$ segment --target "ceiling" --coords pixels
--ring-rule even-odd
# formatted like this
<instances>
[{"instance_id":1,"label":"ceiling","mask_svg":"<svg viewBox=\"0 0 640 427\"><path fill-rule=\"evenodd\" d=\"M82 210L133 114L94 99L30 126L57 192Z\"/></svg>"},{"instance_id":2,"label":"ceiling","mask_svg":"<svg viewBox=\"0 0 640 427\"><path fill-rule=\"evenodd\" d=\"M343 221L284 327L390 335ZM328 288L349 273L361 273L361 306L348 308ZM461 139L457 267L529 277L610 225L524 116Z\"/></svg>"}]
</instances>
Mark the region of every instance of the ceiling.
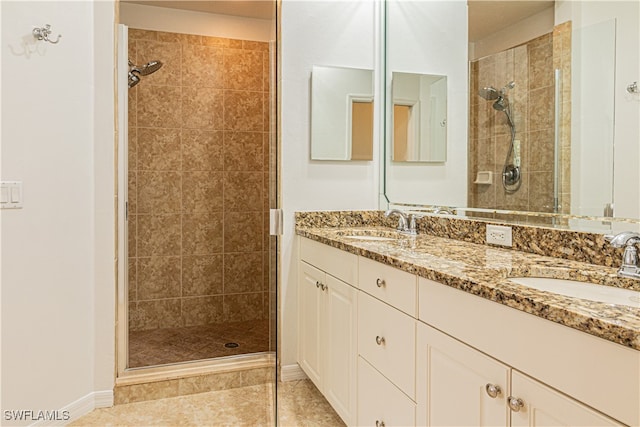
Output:
<instances>
[{"instance_id":1,"label":"ceiling","mask_svg":"<svg viewBox=\"0 0 640 427\"><path fill-rule=\"evenodd\" d=\"M471 42L484 38L500 29L513 24L554 5L554 0L539 0L535 1L521 0L468 0L469 12L469 38ZM269 20L273 19L274 13L275 0L212 0L208 1L198 0L120 0L125 2L153 6L235 16Z\"/></svg>"},{"instance_id":2,"label":"ceiling","mask_svg":"<svg viewBox=\"0 0 640 427\"><path fill-rule=\"evenodd\" d=\"M215 0L211 1L193 0L120 0L127 3L132 3L150 6L164 7L168 8L227 15L269 20L273 19L274 15L275 0Z\"/></svg>"},{"instance_id":3,"label":"ceiling","mask_svg":"<svg viewBox=\"0 0 640 427\"><path fill-rule=\"evenodd\" d=\"M554 5L554 0L540 0L536 1L516 0L495 0L491 1L481 0L468 0L469 14L469 41L472 42L482 39L499 30L522 20Z\"/></svg>"}]
</instances>

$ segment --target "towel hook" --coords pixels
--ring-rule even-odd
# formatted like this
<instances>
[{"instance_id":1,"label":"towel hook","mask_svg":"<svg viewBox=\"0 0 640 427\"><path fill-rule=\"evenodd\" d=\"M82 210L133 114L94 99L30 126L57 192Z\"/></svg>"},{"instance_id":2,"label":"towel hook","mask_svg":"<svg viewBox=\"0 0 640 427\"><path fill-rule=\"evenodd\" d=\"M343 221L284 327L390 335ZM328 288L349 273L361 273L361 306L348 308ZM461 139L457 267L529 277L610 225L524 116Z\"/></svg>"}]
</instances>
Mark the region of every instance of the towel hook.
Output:
<instances>
[{"instance_id":1,"label":"towel hook","mask_svg":"<svg viewBox=\"0 0 640 427\"><path fill-rule=\"evenodd\" d=\"M34 37L38 40L40 40L54 44L57 44L62 36L60 33L55 41L54 41L48 37L51 35L51 28L50 24L47 24L40 28L38 27L34 28L32 32Z\"/></svg>"}]
</instances>

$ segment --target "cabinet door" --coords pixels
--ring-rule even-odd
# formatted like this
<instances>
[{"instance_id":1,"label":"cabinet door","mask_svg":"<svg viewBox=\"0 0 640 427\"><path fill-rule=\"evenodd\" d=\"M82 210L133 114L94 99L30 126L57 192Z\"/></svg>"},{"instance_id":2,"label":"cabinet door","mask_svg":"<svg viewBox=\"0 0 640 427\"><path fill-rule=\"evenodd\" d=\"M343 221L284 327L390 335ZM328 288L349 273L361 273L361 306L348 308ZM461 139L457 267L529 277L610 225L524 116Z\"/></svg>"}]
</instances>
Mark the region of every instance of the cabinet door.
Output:
<instances>
[{"instance_id":1,"label":"cabinet door","mask_svg":"<svg viewBox=\"0 0 640 427\"><path fill-rule=\"evenodd\" d=\"M357 426L415 426L415 403L404 393L361 357L358 357L358 390Z\"/></svg>"},{"instance_id":2,"label":"cabinet door","mask_svg":"<svg viewBox=\"0 0 640 427\"><path fill-rule=\"evenodd\" d=\"M509 390L510 368L474 349L424 324L419 323L417 345L417 424L428 426L507 426L509 413L506 401ZM493 398L486 388L492 386L500 389Z\"/></svg>"},{"instance_id":3,"label":"cabinet door","mask_svg":"<svg viewBox=\"0 0 640 427\"><path fill-rule=\"evenodd\" d=\"M321 357L322 343L321 329L322 329L321 317L323 310L323 293L318 284L325 284L325 273L303 262L299 262L299 329L299 365L316 386L322 391L322 361Z\"/></svg>"},{"instance_id":4,"label":"cabinet door","mask_svg":"<svg viewBox=\"0 0 640 427\"><path fill-rule=\"evenodd\" d=\"M350 425L355 423L356 382L357 348L356 324L357 318L356 308L357 290L351 286L327 274L325 292L325 311L322 323L325 333L322 349L322 357L324 358L323 373L324 394L327 400L346 424Z\"/></svg>"},{"instance_id":5,"label":"cabinet door","mask_svg":"<svg viewBox=\"0 0 640 427\"><path fill-rule=\"evenodd\" d=\"M616 426L622 425L589 407L582 404L573 399L554 390L541 383L530 378L514 370L512 376L512 398L521 400L522 407L514 406L517 410L513 410L511 415L512 425L517 427L538 426Z\"/></svg>"}]
</instances>

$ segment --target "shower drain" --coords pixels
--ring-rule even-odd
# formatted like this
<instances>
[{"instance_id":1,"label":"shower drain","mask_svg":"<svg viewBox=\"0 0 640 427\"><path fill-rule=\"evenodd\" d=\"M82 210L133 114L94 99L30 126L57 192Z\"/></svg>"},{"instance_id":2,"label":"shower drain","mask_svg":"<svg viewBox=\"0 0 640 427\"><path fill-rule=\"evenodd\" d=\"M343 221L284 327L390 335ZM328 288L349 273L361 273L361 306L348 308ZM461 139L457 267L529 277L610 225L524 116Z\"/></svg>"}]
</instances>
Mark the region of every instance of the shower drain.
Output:
<instances>
[{"instance_id":1,"label":"shower drain","mask_svg":"<svg viewBox=\"0 0 640 427\"><path fill-rule=\"evenodd\" d=\"M239 344L234 342L231 342L224 344L224 347L229 348L235 348L239 347Z\"/></svg>"}]
</instances>

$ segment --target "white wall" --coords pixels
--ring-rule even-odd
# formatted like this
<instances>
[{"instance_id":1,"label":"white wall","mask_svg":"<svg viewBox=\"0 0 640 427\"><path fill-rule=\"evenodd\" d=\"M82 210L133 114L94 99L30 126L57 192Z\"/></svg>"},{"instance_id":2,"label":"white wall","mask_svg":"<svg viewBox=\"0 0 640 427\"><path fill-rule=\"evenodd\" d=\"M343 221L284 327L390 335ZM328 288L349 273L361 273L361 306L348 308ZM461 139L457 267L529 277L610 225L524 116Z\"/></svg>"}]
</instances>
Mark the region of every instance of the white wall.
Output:
<instances>
[{"instance_id":1,"label":"white wall","mask_svg":"<svg viewBox=\"0 0 640 427\"><path fill-rule=\"evenodd\" d=\"M20 180L24 186L24 209L1 212L1 276L2 359L1 366L2 410L53 410L76 408L79 399L93 404L93 392L100 391L110 394L114 372L114 288L113 135L113 2L106 1L96 4L90 1L2 1L1 55L2 61L2 131L1 148L2 180ZM48 23L63 37L57 46L33 41L31 29Z\"/></svg>"},{"instance_id":2,"label":"white wall","mask_svg":"<svg viewBox=\"0 0 640 427\"><path fill-rule=\"evenodd\" d=\"M391 72L407 72L425 74L446 75L448 84L447 113L447 148L446 161L437 163L390 162L390 149L387 155L387 176L386 193L390 201L396 203L415 203L466 206L467 176L468 82L467 48L468 44L467 17L467 6L465 1L436 1L414 2L393 1L388 3L389 10L387 26L388 66L387 72L389 85L386 90L390 93ZM390 141L391 126L387 128L387 137Z\"/></svg>"},{"instance_id":3,"label":"white wall","mask_svg":"<svg viewBox=\"0 0 640 427\"><path fill-rule=\"evenodd\" d=\"M372 0L333 2L329 1L307 1L283 0L281 20L281 74L279 84L281 91L280 131L281 135L281 193L285 230L281 240L282 268L280 295L281 305L280 322L282 328L280 357L282 365L291 365L296 363L297 303L297 271L295 261L296 253L293 212L304 210L377 209L379 135L374 134L374 161L344 162L310 161L310 75L313 65L338 66L369 69L376 69L376 14L377 2ZM380 99L376 92L376 103Z\"/></svg>"},{"instance_id":4,"label":"white wall","mask_svg":"<svg viewBox=\"0 0 640 427\"><path fill-rule=\"evenodd\" d=\"M469 44L469 59L472 60L480 58L512 48L540 36L553 31L554 23L554 9L552 4L550 7L536 14L526 18L505 28L496 28L498 31L485 38Z\"/></svg>"},{"instance_id":5,"label":"white wall","mask_svg":"<svg viewBox=\"0 0 640 427\"><path fill-rule=\"evenodd\" d=\"M640 170L638 166L640 162L640 95L626 93L627 85L640 79L640 1L588 1L578 2L567 0L558 0L556 4L556 22L560 23L571 20L573 29L583 28L612 19L616 20L615 82L614 91L615 102L614 133L615 137L614 148L614 213L615 217L640 218ZM581 118L573 116L572 127L579 126ZM589 92L589 86L582 89Z\"/></svg>"},{"instance_id":6,"label":"white wall","mask_svg":"<svg viewBox=\"0 0 640 427\"><path fill-rule=\"evenodd\" d=\"M120 23L133 28L151 30L229 38L259 41L266 41L273 40L272 20L255 19L215 14L142 5L122 2L120 6Z\"/></svg>"}]
</instances>

